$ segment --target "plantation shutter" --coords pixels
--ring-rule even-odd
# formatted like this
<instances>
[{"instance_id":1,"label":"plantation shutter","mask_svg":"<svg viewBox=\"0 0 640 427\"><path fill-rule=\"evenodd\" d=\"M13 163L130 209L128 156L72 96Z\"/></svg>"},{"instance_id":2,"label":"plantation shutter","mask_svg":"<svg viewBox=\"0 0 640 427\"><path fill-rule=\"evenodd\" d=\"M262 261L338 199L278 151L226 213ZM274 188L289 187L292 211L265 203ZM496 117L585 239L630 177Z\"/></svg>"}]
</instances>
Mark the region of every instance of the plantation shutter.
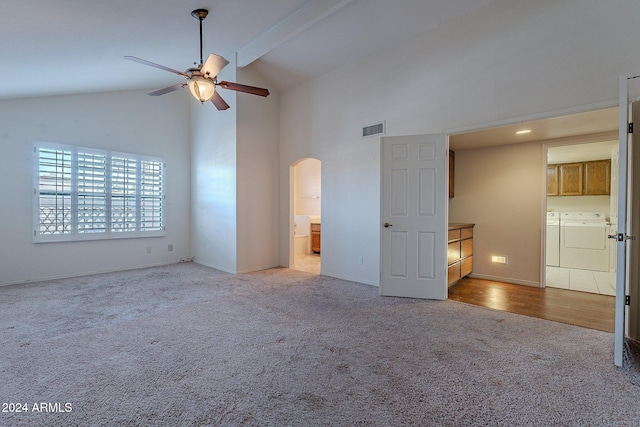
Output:
<instances>
[{"instance_id":1,"label":"plantation shutter","mask_svg":"<svg viewBox=\"0 0 640 427\"><path fill-rule=\"evenodd\" d=\"M111 232L123 232L136 231L137 217L137 163L135 159L114 156L112 159L111 168Z\"/></svg>"},{"instance_id":2,"label":"plantation shutter","mask_svg":"<svg viewBox=\"0 0 640 427\"><path fill-rule=\"evenodd\" d=\"M163 197L164 192L163 185L163 163L156 161L141 160L141 197L140 204L141 220L140 222L142 231L158 231L163 229Z\"/></svg>"},{"instance_id":3,"label":"plantation shutter","mask_svg":"<svg viewBox=\"0 0 640 427\"><path fill-rule=\"evenodd\" d=\"M107 229L107 160L105 154L96 154L84 152L78 152L78 188L77 205L78 233L105 233Z\"/></svg>"},{"instance_id":4,"label":"plantation shutter","mask_svg":"<svg viewBox=\"0 0 640 427\"><path fill-rule=\"evenodd\" d=\"M39 195L38 212L37 211L39 233L45 235L64 235L72 233L72 150L40 148L37 153L38 157L38 183L36 191Z\"/></svg>"},{"instance_id":5,"label":"plantation shutter","mask_svg":"<svg viewBox=\"0 0 640 427\"><path fill-rule=\"evenodd\" d=\"M164 191L164 178L165 162L160 158L41 142L34 144L33 235L35 242L43 242L162 236L165 230Z\"/></svg>"}]
</instances>

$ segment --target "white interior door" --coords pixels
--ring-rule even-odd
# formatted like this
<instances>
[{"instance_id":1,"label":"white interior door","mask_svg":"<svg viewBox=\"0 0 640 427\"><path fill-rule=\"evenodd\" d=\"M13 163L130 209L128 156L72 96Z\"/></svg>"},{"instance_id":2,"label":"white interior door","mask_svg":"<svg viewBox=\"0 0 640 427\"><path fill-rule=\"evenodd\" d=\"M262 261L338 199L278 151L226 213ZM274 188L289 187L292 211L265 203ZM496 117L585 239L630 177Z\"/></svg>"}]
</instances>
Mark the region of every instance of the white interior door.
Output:
<instances>
[{"instance_id":1,"label":"white interior door","mask_svg":"<svg viewBox=\"0 0 640 427\"><path fill-rule=\"evenodd\" d=\"M618 192L618 225L616 239L616 298L614 344L614 363L618 366L622 366L623 360L623 349L626 326L626 298L629 288L629 252L631 241L631 216L628 210L632 179L632 171L630 167L630 152L631 146L630 142L629 123L628 80L627 76L621 76L620 83L619 156Z\"/></svg>"},{"instance_id":2,"label":"white interior door","mask_svg":"<svg viewBox=\"0 0 640 427\"><path fill-rule=\"evenodd\" d=\"M448 188L448 138L445 134L381 138L382 177L381 214L381 270L380 295L433 299L446 299L448 294L446 271Z\"/></svg>"}]
</instances>

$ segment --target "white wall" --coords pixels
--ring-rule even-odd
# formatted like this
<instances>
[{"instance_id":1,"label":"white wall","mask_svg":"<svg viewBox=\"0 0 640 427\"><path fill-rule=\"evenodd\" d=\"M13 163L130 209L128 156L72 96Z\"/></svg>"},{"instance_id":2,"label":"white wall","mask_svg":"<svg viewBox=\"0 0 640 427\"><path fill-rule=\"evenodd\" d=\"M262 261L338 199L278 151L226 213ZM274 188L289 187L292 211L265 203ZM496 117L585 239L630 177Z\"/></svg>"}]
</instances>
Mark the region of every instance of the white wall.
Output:
<instances>
[{"instance_id":1,"label":"white wall","mask_svg":"<svg viewBox=\"0 0 640 427\"><path fill-rule=\"evenodd\" d=\"M293 164L306 157L314 157L314 146L312 142L313 100L312 86L308 84L295 87L280 95L280 119L279 184L279 259L282 266L294 266L293 251L288 250L293 247L293 211L294 197L293 174Z\"/></svg>"},{"instance_id":2,"label":"white wall","mask_svg":"<svg viewBox=\"0 0 640 427\"><path fill-rule=\"evenodd\" d=\"M278 171L279 101L278 94L273 91L267 98L221 89L220 93L230 106L228 110L218 112L211 103L192 106L192 186L193 250L195 262L232 273L248 272L278 266ZM268 85L250 68L236 69L234 59L219 75L220 80L239 81L246 84L263 87Z\"/></svg>"},{"instance_id":3,"label":"white wall","mask_svg":"<svg viewBox=\"0 0 640 427\"><path fill-rule=\"evenodd\" d=\"M272 89L266 98L248 94L238 94L237 103L237 240L238 261L237 272L254 271L279 266L278 251L278 193L279 189L278 178L279 155L278 151L279 135L279 94ZM268 84L250 67L237 70L238 81L244 84L268 88Z\"/></svg>"},{"instance_id":4,"label":"white wall","mask_svg":"<svg viewBox=\"0 0 640 427\"><path fill-rule=\"evenodd\" d=\"M236 236L237 232L237 223L236 212L237 208L236 193L237 188L236 145L236 124L237 120L236 95L234 91L220 90L221 95L230 106L228 110L218 111L211 102L202 105L191 97L191 151L192 203L191 207L193 235L192 240L192 251L195 262L228 272L236 273L237 263ZM220 79L236 81L235 63L231 62L220 74Z\"/></svg>"},{"instance_id":5,"label":"white wall","mask_svg":"<svg viewBox=\"0 0 640 427\"><path fill-rule=\"evenodd\" d=\"M455 196L449 201L449 221L455 223L475 223L474 238L473 276L535 286L539 285L540 277L541 240L544 221L542 205L544 180L541 143L527 143L483 149L455 152ZM491 255L508 256L508 265L490 263Z\"/></svg>"},{"instance_id":6,"label":"white wall","mask_svg":"<svg viewBox=\"0 0 640 427\"><path fill-rule=\"evenodd\" d=\"M618 76L640 72L640 55L634 55L640 35L640 3L623 0L604 2L597 0L543 0L532 2L499 0L475 13L418 36L411 42L385 50L282 93L281 114L281 188L280 223L287 224L290 180L286 167L300 157L315 157L322 161L323 274L374 284L379 284L380 189L379 140L359 138L362 125L386 119L387 135L438 133L451 129L476 129L493 124L570 110L576 111L617 104ZM524 233L522 245L540 248L540 215L537 211L532 232ZM286 266L290 237L287 228L281 227L281 263ZM538 272L527 268L507 273L525 281L537 281ZM357 265L357 256L364 256L364 265Z\"/></svg>"},{"instance_id":7,"label":"white wall","mask_svg":"<svg viewBox=\"0 0 640 427\"><path fill-rule=\"evenodd\" d=\"M3 199L0 214L0 285L173 263L191 256L189 207L191 203L189 187L189 118L186 96L176 93L158 99L147 96L144 91L116 92L0 101L0 144L3 154L0 158L0 193ZM126 239L34 244L32 238L33 151L32 142L38 140L163 157L167 161L166 178L166 236L157 238ZM151 253L147 253L146 247L152 247ZM168 251L169 244L173 245L173 251Z\"/></svg>"}]
</instances>

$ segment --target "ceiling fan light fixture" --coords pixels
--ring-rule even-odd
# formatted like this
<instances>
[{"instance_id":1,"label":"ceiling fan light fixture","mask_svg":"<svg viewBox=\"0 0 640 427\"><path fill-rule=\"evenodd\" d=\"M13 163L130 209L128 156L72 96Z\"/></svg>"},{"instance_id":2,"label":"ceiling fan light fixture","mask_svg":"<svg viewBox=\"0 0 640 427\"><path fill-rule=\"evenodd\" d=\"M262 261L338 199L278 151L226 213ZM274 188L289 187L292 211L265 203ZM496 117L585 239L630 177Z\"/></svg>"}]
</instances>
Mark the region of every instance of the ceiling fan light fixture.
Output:
<instances>
[{"instance_id":1,"label":"ceiling fan light fixture","mask_svg":"<svg viewBox=\"0 0 640 427\"><path fill-rule=\"evenodd\" d=\"M229 64L229 61L221 56L211 53L208 57L206 62L203 62L203 51L202 22L206 17L209 12L205 9L196 9L191 13L194 18L198 19L200 28L200 63L194 63L195 67L187 69L184 72L158 64L133 56L125 56L125 59L136 62L176 74L186 79L187 83L177 84L150 92L147 95L154 96L163 95L188 86L191 93L194 97L203 104L210 100L219 111L231 108L218 93L216 95L216 86L220 85L222 88L226 89L265 97L269 95L268 89L245 85L232 82L222 81L218 83L217 78L220 71Z\"/></svg>"},{"instance_id":2,"label":"ceiling fan light fixture","mask_svg":"<svg viewBox=\"0 0 640 427\"><path fill-rule=\"evenodd\" d=\"M188 86L193 96L199 101L203 104L208 101L214 96L215 90L215 84L212 80L202 77L193 76L189 81Z\"/></svg>"}]
</instances>

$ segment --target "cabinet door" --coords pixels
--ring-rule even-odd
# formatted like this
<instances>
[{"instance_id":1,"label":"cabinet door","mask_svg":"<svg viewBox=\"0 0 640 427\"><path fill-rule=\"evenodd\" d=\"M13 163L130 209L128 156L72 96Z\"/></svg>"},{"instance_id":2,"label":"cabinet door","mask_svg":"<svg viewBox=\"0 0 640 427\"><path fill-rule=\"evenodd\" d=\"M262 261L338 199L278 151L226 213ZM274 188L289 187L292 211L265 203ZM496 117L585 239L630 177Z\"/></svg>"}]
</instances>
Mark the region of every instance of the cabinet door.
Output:
<instances>
[{"instance_id":1,"label":"cabinet door","mask_svg":"<svg viewBox=\"0 0 640 427\"><path fill-rule=\"evenodd\" d=\"M312 223L311 226L311 248L312 252L319 253L321 252L321 226L320 224Z\"/></svg>"},{"instance_id":2,"label":"cabinet door","mask_svg":"<svg viewBox=\"0 0 640 427\"><path fill-rule=\"evenodd\" d=\"M567 164L563 164L559 165L559 196L583 195L583 163L571 163Z\"/></svg>"},{"instance_id":3,"label":"cabinet door","mask_svg":"<svg viewBox=\"0 0 640 427\"><path fill-rule=\"evenodd\" d=\"M610 195L610 181L611 177L610 160L602 160L600 161L585 162L584 179L584 195Z\"/></svg>"},{"instance_id":4,"label":"cabinet door","mask_svg":"<svg viewBox=\"0 0 640 427\"><path fill-rule=\"evenodd\" d=\"M558 196L558 165L547 166L547 196Z\"/></svg>"}]
</instances>

